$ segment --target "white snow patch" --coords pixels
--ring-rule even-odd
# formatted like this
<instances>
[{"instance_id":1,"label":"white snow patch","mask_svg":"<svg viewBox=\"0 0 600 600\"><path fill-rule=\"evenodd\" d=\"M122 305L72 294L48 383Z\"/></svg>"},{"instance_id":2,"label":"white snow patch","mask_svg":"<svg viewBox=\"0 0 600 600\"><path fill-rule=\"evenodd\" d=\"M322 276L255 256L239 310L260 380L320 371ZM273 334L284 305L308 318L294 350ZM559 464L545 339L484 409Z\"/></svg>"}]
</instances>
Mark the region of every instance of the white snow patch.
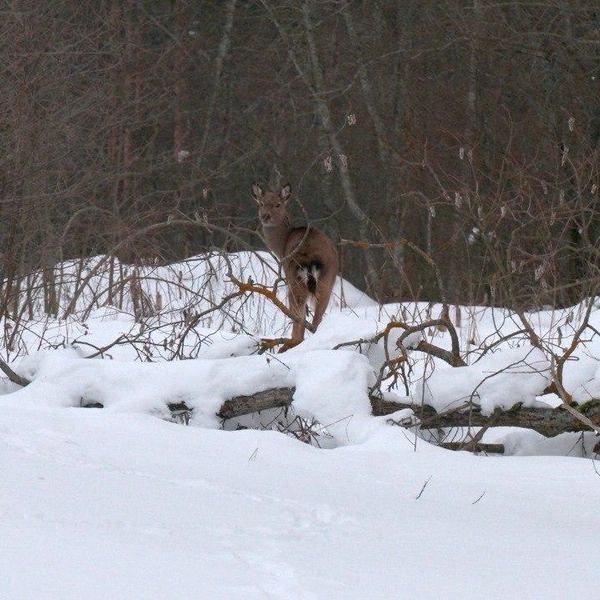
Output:
<instances>
[{"instance_id":1,"label":"white snow patch","mask_svg":"<svg viewBox=\"0 0 600 600\"><path fill-rule=\"evenodd\" d=\"M530 346L515 348L506 348L484 357L474 364L466 367L449 368L439 367L425 379L417 397L440 411L456 408L470 401L480 405L483 414L490 415L496 407L507 409L518 403L528 406L535 406L537 397L550 382L549 363L544 354L539 350Z\"/></svg>"}]
</instances>

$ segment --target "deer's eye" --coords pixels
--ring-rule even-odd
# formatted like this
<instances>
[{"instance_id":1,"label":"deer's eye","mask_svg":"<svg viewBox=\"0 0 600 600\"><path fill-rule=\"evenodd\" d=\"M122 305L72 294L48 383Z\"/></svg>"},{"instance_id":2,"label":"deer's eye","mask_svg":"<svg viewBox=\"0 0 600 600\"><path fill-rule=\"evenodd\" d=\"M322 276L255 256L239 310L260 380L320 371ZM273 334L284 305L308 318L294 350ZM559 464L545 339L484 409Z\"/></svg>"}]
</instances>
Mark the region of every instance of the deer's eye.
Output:
<instances>
[{"instance_id":1,"label":"deer's eye","mask_svg":"<svg viewBox=\"0 0 600 600\"><path fill-rule=\"evenodd\" d=\"M280 208L281 204L282 203L277 203L276 206L276 208Z\"/></svg>"}]
</instances>

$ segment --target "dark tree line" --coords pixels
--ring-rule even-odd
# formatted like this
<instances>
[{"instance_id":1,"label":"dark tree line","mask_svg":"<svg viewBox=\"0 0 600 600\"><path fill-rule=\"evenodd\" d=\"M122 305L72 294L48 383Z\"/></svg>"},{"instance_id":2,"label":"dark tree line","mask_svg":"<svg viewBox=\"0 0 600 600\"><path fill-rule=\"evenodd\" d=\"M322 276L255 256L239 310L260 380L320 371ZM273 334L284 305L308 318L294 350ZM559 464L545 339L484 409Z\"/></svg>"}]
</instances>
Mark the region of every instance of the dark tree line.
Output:
<instances>
[{"instance_id":1,"label":"dark tree line","mask_svg":"<svg viewBox=\"0 0 600 600\"><path fill-rule=\"evenodd\" d=\"M0 27L0 141L4 150L0 158L1 312L10 311L13 293L32 269L43 269L50 281L55 264L64 258L114 252L124 261L174 261L215 246L232 250L263 248L248 187L254 179L275 187L290 181L296 193L293 211L299 220L313 220L335 240L348 239L379 243L406 238L429 254L442 272L449 301L525 307L573 303L598 288L600 92L600 6L596 0L503 1L475 0L89 0L17 0L3 5ZM427 261L402 244L379 248L341 247L343 276L381 300L440 299L436 279ZM46 303L52 312L51 288Z\"/></svg>"}]
</instances>

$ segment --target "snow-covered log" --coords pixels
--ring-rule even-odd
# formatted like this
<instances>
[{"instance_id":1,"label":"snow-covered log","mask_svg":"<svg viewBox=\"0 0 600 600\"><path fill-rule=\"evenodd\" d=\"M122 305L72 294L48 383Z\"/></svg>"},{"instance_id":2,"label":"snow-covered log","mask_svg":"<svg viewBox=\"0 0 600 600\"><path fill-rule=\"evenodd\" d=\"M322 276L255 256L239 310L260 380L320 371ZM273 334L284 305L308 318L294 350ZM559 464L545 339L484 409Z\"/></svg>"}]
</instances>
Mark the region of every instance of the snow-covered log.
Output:
<instances>
[{"instance_id":1,"label":"snow-covered log","mask_svg":"<svg viewBox=\"0 0 600 600\"><path fill-rule=\"evenodd\" d=\"M390 402L383 402L372 398L373 410L374 415L386 415L402 408L411 408L421 420L421 427L430 429L439 428L472 426L479 427L492 425L497 426L529 428L547 437L553 437L562 433L570 432L589 431L588 427L566 410L561 408L524 407L518 404L508 410L497 410L490 416L482 414L478 406L474 405L462 409L439 414L430 406L401 405ZM579 408L579 412L586 416L595 424L600 423L600 401L592 401Z\"/></svg>"},{"instance_id":2,"label":"snow-covered log","mask_svg":"<svg viewBox=\"0 0 600 600\"><path fill-rule=\"evenodd\" d=\"M476 427L491 426L503 426L529 428L547 437L552 437L567 432L587 431L588 429L583 423L563 408L524 407L517 404L509 410L496 410L490 417L482 414L480 408L475 404L456 410L443 413L439 413L429 405L400 404L372 397L371 402L374 416L385 416L406 408L412 409L421 422L421 427L428 429L472 426ZM266 409L292 405L295 388L286 387L265 390L249 396L238 396L224 402L218 413L219 417L226 419ZM591 401L577 409L595 424L600 423L600 401Z\"/></svg>"}]
</instances>

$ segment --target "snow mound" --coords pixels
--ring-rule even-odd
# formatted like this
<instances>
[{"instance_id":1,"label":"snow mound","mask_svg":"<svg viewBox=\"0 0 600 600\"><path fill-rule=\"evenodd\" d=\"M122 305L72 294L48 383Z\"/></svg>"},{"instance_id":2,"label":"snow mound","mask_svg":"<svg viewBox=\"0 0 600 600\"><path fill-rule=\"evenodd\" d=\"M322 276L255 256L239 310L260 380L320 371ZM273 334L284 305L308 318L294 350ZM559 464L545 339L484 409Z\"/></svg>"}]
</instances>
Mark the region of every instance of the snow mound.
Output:
<instances>
[{"instance_id":1,"label":"snow mound","mask_svg":"<svg viewBox=\"0 0 600 600\"><path fill-rule=\"evenodd\" d=\"M169 415L168 405L183 402L193 410L191 425L220 429L221 423L217 415L224 401L239 396L279 387L295 387L294 408L298 414L315 419L326 427L338 444L354 443L363 439L372 426L371 407L367 392L373 377L373 370L365 357L355 352L327 350L308 352L290 352L282 356L260 355L152 363L101 360L80 358L74 350L40 352L21 362L20 371L33 379L31 384L15 393L1 397L0 403L17 407L28 406L82 407L100 404L109 412L141 412L165 417Z\"/></svg>"},{"instance_id":2,"label":"snow mound","mask_svg":"<svg viewBox=\"0 0 600 600\"><path fill-rule=\"evenodd\" d=\"M490 415L495 408L508 409L518 403L528 406L535 406L537 397L550 382L550 364L543 352L536 348L524 346L515 348L506 348L484 357L473 365L456 368L446 368L438 366L435 371L425 378L420 387L415 400L424 402L432 406L439 412L457 408L470 401L480 405L483 414Z\"/></svg>"}]
</instances>

